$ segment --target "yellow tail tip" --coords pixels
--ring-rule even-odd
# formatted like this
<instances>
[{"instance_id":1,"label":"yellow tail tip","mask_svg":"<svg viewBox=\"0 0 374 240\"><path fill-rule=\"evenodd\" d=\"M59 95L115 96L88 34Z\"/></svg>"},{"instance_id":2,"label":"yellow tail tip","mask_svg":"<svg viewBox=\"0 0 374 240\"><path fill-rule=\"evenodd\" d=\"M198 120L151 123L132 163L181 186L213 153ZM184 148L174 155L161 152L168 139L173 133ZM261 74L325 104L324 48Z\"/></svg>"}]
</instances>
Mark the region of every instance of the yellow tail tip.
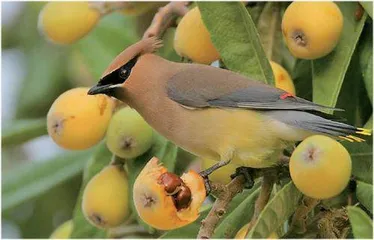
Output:
<instances>
[{"instance_id":1,"label":"yellow tail tip","mask_svg":"<svg viewBox=\"0 0 374 240\"><path fill-rule=\"evenodd\" d=\"M361 138L351 135L347 135L349 136L339 136L339 138L346 140L350 142L365 142L365 140Z\"/></svg>"},{"instance_id":2,"label":"yellow tail tip","mask_svg":"<svg viewBox=\"0 0 374 240\"><path fill-rule=\"evenodd\" d=\"M372 130L370 129L361 128L357 128L358 131L355 132L358 134L364 135L368 136L371 136L372 134Z\"/></svg>"}]
</instances>

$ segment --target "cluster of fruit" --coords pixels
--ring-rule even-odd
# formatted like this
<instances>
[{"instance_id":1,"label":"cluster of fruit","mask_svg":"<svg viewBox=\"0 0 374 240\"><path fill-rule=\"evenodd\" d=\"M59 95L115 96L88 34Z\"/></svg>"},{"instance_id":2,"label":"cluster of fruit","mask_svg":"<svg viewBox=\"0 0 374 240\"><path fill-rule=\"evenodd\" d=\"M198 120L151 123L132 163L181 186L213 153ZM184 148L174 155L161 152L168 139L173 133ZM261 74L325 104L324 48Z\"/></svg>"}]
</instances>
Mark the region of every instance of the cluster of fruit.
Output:
<instances>
[{"instance_id":1,"label":"cluster of fruit","mask_svg":"<svg viewBox=\"0 0 374 240\"><path fill-rule=\"evenodd\" d=\"M87 149L97 144L105 138L109 150L114 154L125 159L135 158L150 149L154 142L154 134L152 129L137 112L128 107L117 107L117 101L103 95L87 95L89 88L76 88L66 92L57 98L51 107L47 117L48 133L59 146L73 150ZM206 197L206 192L203 179L193 170L180 177L170 173L158 163L158 159L151 159L135 181L133 192L134 203L140 217L148 224L158 229L167 230L177 228L195 221L199 215L199 209ZM292 154L290 162L290 171L292 179L299 190L308 196L319 199L326 199L337 195L347 186L351 172L351 162L349 154L341 144L330 138L322 136L312 136L301 143ZM338 7L332 2L293 2L287 9L283 16L282 31L289 50L296 58L313 59L325 56L333 50L339 40L343 23L342 15ZM87 219L94 225L100 228L110 228L118 226L125 221L129 214L128 192L129 190L126 172L123 165L113 165L106 167L89 181L84 191L82 209ZM85 2L51 2L44 7L39 19L39 26L48 38L55 42L67 44L74 42L88 33L95 25L102 15L98 9ZM174 48L180 56L188 58L197 63L209 64L219 59L219 54L212 43L209 34L203 22L198 8L194 7L180 21L175 33ZM269 61L274 74L276 86L295 95L295 88L290 76L284 68L275 62ZM230 182L230 176L237 166L229 165L212 174L211 180L226 183ZM209 168L214 162L204 158L203 168ZM96 192L107 192L98 198ZM159 221L158 215L168 216Z\"/></svg>"},{"instance_id":2,"label":"cluster of fruit","mask_svg":"<svg viewBox=\"0 0 374 240\"><path fill-rule=\"evenodd\" d=\"M152 128L148 125L136 111L128 107L116 108L114 100L104 95L87 95L89 88L76 88L68 91L59 96L52 105L47 116L47 124L48 132L52 139L60 146L66 149L75 150L80 150L89 148L99 143L106 136L106 143L109 149L117 156L127 159L134 158L142 154L152 146L154 140ZM88 220L96 226L104 228L117 226L126 220L129 212L128 195L128 182L125 171L122 165L111 165L103 169L103 170L90 180L85 189L83 199L83 211ZM97 198L96 192L102 192L102 190L107 193Z\"/></svg>"}]
</instances>

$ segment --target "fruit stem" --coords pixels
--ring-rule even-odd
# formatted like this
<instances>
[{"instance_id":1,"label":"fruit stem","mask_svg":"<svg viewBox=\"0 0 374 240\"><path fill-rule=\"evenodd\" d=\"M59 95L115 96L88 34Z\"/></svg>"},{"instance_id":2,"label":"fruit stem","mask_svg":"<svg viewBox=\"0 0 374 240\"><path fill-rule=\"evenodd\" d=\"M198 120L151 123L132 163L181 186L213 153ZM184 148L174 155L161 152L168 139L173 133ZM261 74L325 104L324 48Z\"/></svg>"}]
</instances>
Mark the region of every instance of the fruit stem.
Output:
<instances>
[{"instance_id":1,"label":"fruit stem","mask_svg":"<svg viewBox=\"0 0 374 240\"><path fill-rule=\"evenodd\" d=\"M187 6L190 3L187 1L182 1L178 2L171 2L166 5L163 7L161 7L155 15L153 19L151 24L145 32L143 36L143 40L150 37L157 36L161 38L166 29L175 23L176 18L180 16L184 16L188 11L189 10Z\"/></svg>"}]
</instances>

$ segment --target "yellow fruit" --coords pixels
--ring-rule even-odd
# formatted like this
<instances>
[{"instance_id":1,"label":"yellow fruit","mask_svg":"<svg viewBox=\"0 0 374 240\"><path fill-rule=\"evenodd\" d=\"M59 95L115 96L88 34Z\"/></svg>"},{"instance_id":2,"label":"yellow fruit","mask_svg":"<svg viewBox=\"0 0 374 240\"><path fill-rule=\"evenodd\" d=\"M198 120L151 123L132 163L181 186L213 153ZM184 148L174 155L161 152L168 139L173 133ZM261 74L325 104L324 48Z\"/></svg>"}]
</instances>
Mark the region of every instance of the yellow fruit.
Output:
<instances>
[{"instance_id":1,"label":"yellow fruit","mask_svg":"<svg viewBox=\"0 0 374 240\"><path fill-rule=\"evenodd\" d=\"M231 181L231 177L230 176L235 173L236 169L236 168L240 167L234 164L228 164L228 165L221 168L215 171L211 174L209 175L209 179L214 182L222 183L223 184L227 184ZM208 168L217 163L218 162L213 160L207 159L201 159L202 167L203 171L204 170Z\"/></svg>"},{"instance_id":2,"label":"yellow fruit","mask_svg":"<svg viewBox=\"0 0 374 240\"><path fill-rule=\"evenodd\" d=\"M322 57L330 53L334 49L338 42L343 28L343 16L338 6L332 2L303 2L295 1L289 5L284 14L282 21L282 31L287 45L290 51L295 57L305 59L314 59Z\"/></svg>"},{"instance_id":3,"label":"yellow fruit","mask_svg":"<svg viewBox=\"0 0 374 240\"><path fill-rule=\"evenodd\" d=\"M347 185L349 181L351 173L351 158L347 150L338 142L331 138L320 135L316 135L309 137L299 144L291 156L289 165L291 177L297 188L305 195L317 199L325 199L333 197L341 193Z\"/></svg>"},{"instance_id":4,"label":"yellow fruit","mask_svg":"<svg viewBox=\"0 0 374 240\"><path fill-rule=\"evenodd\" d=\"M235 237L235 239L245 239L245 234L246 236L249 227L249 223L245 225L237 232L237 233ZM272 232L274 233L271 233L267 239L278 239L279 237L276 232Z\"/></svg>"},{"instance_id":5,"label":"yellow fruit","mask_svg":"<svg viewBox=\"0 0 374 240\"><path fill-rule=\"evenodd\" d=\"M47 115L47 122L48 134L51 136L55 143L64 148L74 150L86 149L98 143L105 136L105 132L111 117L114 104L112 99L104 95L87 95L89 88L76 88L65 92L56 99L52 105Z\"/></svg>"},{"instance_id":6,"label":"yellow fruit","mask_svg":"<svg viewBox=\"0 0 374 240\"><path fill-rule=\"evenodd\" d=\"M68 220L62 224L54 230L50 237L50 239L69 239L70 237L70 235L73 229L73 222L72 220Z\"/></svg>"},{"instance_id":7,"label":"yellow fruit","mask_svg":"<svg viewBox=\"0 0 374 240\"><path fill-rule=\"evenodd\" d=\"M272 61L270 61L270 63L273 73L276 87L284 90L294 95L296 94L294 85L290 75L288 73L282 66Z\"/></svg>"},{"instance_id":8,"label":"yellow fruit","mask_svg":"<svg viewBox=\"0 0 374 240\"><path fill-rule=\"evenodd\" d=\"M205 64L210 64L214 61L219 60L219 54L214 46L211 41L210 35L203 22L198 7L194 7L182 18L175 32L174 45L175 50L180 56L185 57L190 59L194 62Z\"/></svg>"},{"instance_id":9,"label":"yellow fruit","mask_svg":"<svg viewBox=\"0 0 374 240\"><path fill-rule=\"evenodd\" d=\"M115 227L123 223L129 215L129 205L128 196L129 198L128 180L122 165L111 165L106 167L89 181L85 189L83 194L82 209L85 216L88 221L95 226L101 228L110 228Z\"/></svg>"},{"instance_id":10,"label":"yellow fruit","mask_svg":"<svg viewBox=\"0 0 374 240\"><path fill-rule=\"evenodd\" d=\"M58 2L53 1L46 4L40 13L38 23L38 27L47 38L53 42L61 44L71 44L83 37L94 28L94 27L99 20L101 15L99 11L89 6L89 2Z\"/></svg>"},{"instance_id":11,"label":"yellow fruit","mask_svg":"<svg viewBox=\"0 0 374 240\"><path fill-rule=\"evenodd\" d=\"M142 154L148 150L152 146L154 138L153 137L153 130L137 112L129 107L125 107L116 112L112 118L109 124L106 141L108 147L111 152L118 156L122 158L134 158Z\"/></svg>"},{"instance_id":12,"label":"yellow fruit","mask_svg":"<svg viewBox=\"0 0 374 240\"><path fill-rule=\"evenodd\" d=\"M179 177L174 174L167 172L167 169L159 164L158 159L154 157L147 164L143 169L135 181L133 191L133 199L138 214L143 221L155 228L162 230L169 230L178 228L186 225L196 220L199 215L199 209L206 197L205 187L203 178L197 173L191 170Z\"/></svg>"}]
</instances>

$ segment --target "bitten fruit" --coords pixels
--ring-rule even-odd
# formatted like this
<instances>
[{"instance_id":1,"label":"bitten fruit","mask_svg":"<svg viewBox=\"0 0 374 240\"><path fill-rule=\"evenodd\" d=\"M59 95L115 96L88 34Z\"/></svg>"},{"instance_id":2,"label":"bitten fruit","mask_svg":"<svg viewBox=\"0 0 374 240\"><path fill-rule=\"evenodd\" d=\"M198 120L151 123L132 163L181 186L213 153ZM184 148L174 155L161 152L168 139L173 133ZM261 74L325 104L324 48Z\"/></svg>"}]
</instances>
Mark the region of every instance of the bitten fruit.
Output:
<instances>
[{"instance_id":1,"label":"bitten fruit","mask_svg":"<svg viewBox=\"0 0 374 240\"><path fill-rule=\"evenodd\" d=\"M46 4L39 15L38 26L41 32L50 40L55 43L62 44L70 44L75 42L83 37L95 27L101 16L99 11L97 9L90 7L89 2L62 2L54 1Z\"/></svg>"},{"instance_id":2,"label":"bitten fruit","mask_svg":"<svg viewBox=\"0 0 374 240\"><path fill-rule=\"evenodd\" d=\"M289 5L284 14L282 21L282 32L289 50L295 57L303 59L316 59L327 55L335 48L340 38L343 27L343 16L338 6L332 2L301 2L295 1Z\"/></svg>"},{"instance_id":3,"label":"bitten fruit","mask_svg":"<svg viewBox=\"0 0 374 240\"><path fill-rule=\"evenodd\" d=\"M50 237L50 239L69 239L73 229L73 221L71 220L69 220L63 223L54 230Z\"/></svg>"},{"instance_id":4,"label":"bitten fruit","mask_svg":"<svg viewBox=\"0 0 374 240\"><path fill-rule=\"evenodd\" d=\"M175 33L174 44L174 48L177 53L181 56L190 59L194 62L204 64L210 64L215 61L219 59L219 54L218 52L212 43L210 35L203 22L198 7L194 7L182 18L178 25Z\"/></svg>"},{"instance_id":5,"label":"bitten fruit","mask_svg":"<svg viewBox=\"0 0 374 240\"><path fill-rule=\"evenodd\" d=\"M96 227L105 229L118 226L125 221L129 214L129 204L128 199L129 197L128 180L122 165L111 165L106 167L91 179L84 190L82 204L82 210L87 220Z\"/></svg>"},{"instance_id":6,"label":"bitten fruit","mask_svg":"<svg viewBox=\"0 0 374 240\"><path fill-rule=\"evenodd\" d=\"M142 154L148 150L152 145L154 141L153 134L153 130L137 112L133 109L129 107L125 107L117 111L112 118L109 124L106 141L108 147L111 152L118 156L122 158L134 158Z\"/></svg>"},{"instance_id":7,"label":"bitten fruit","mask_svg":"<svg viewBox=\"0 0 374 240\"><path fill-rule=\"evenodd\" d=\"M276 87L286 91L292 94L292 95L296 95L295 88L294 84L288 72L280 65L279 64L272 61L270 61L270 63L273 73Z\"/></svg>"},{"instance_id":8,"label":"bitten fruit","mask_svg":"<svg viewBox=\"0 0 374 240\"><path fill-rule=\"evenodd\" d=\"M87 95L89 88L76 88L67 91L60 95L53 103L47 115L47 125L48 133L52 138L56 144L66 149L77 150L86 149L93 146L103 139L104 136L111 117L114 104L112 99L104 95Z\"/></svg>"},{"instance_id":9,"label":"bitten fruit","mask_svg":"<svg viewBox=\"0 0 374 240\"><path fill-rule=\"evenodd\" d=\"M320 135L315 135L305 139L304 141L299 144L291 156L289 165L291 177L297 188L305 195L317 199L327 199L335 196L341 193L347 185L349 181L351 173L351 158L347 150L338 142L331 138Z\"/></svg>"},{"instance_id":10,"label":"bitten fruit","mask_svg":"<svg viewBox=\"0 0 374 240\"><path fill-rule=\"evenodd\" d=\"M180 177L167 171L167 169L159 164L158 159L154 157L145 166L135 181L133 191L133 199L138 214L143 221L155 228L162 230L169 230L178 228L186 225L196 220L199 215L199 209L206 197L206 192L203 178L197 173L191 170Z\"/></svg>"}]
</instances>

